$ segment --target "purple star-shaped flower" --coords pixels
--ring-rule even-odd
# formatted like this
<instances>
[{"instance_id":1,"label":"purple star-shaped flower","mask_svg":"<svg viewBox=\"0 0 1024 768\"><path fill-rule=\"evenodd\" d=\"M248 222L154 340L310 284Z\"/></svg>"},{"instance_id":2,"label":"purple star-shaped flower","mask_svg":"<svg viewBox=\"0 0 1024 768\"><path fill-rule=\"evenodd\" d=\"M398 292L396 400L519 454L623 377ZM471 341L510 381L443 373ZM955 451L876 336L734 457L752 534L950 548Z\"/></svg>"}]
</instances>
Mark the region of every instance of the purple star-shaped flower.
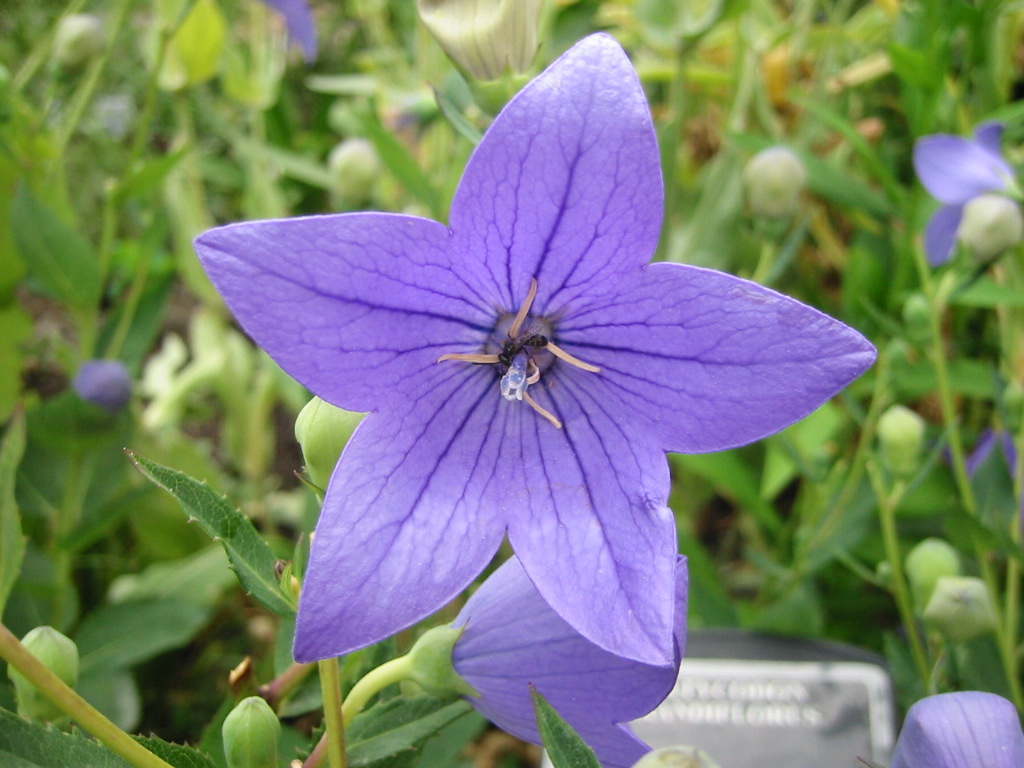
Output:
<instances>
[{"instance_id":1,"label":"purple star-shaped flower","mask_svg":"<svg viewBox=\"0 0 1024 768\"><path fill-rule=\"evenodd\" d=\"M262 0L268 5L275 9L284 17L289 35L293 40L299 43L307 62L315 61L317 54L317 38L314 18L306 0Z\"/></svg>"},{"instance_id":2,"label":"purple star-shaped flower","mask_svg":"<svg viewBox=\"0 0 1024 768\"><path fill-rule=\"evenodd\" d=\"M1011 702L995 694L971 691L936 695L920 700L910 708L895 748L891 768L1022 768L1024 764L1024 737L1016 709Z\"/></svg>"},{"instance_id":3,"label":"purple star-shaped flower","mask_svg":"<svg viewBox=\"0 0 1024 768\"><path fill-rule=\"evenodd\" d=\"M379 640L431 613L457 595L489 563L505 534L543 598L576 630L603 648L639 661L669 665L673 659L675 527L666 502L671 484L664 452L711 452L747 443L781 429L813 410L870 366L876 351L860 334L819 312L760 286L725 274L678 264L647 263L659 239L663 202L658 146L643 91L624 51L607 35L594 35L577 44L516 96L496 119L470 160L453 201L450 226L406 215L359 213L237 224L208 231L195 241L206 270L247 332L290 373L323 399L348 410L369 411L341 456L326 496L300 603L294 653L301 661L333 656Z\"/></svg>"},{"instance_id":4,"label":"purple star-shaped flower","mask_svg":"<svg viewBox=\"0 0 1024 768\"><path fill-rule=\"evenodd\" d=\"M917 174L927 191L943 205L931 218L925 231L925 247L929 263L936 267L949 260L952 255L965 204L981 194L1006 191L1012 183L1013 170L1003 158L1001 151L1002 123L986 122L977 127L972 141L956 135L940 134L921 138L915 145L913 161Z\"/></svg>"},{"instance_id":5,"label":"purple star-shaped flower","mask_svg":"<svg viewBox=\"0 0 1024 768\"><path fill-rule=\"evenodd\" d=\"M530 691L531 683L595 751L604 768L629 768L651 747L637 738L626 723L648 714L669 694L675 683L686 637L687 568L684 558L679 558L675 572L675 654L672 666L651 666L611 654L585 639L551 609L537 591L516 558L511 558L490 576L466 604L452 625L465 628L453 651L454 670L481 695L466 697L483 715L508 732L529 742L541 744Z\"/></svg>"},{"instance_id":6,"label":"purple star-shaped flower","mask_svg":"<svg viewBox=\"0 0 1024 768\"><path fill-rule=\"evenodd\" d=\"M111 413L119 412L130 402L133 386L131 378L124 364L116 360L95 359L84 362L72 381L72 389L84 400L102 408Z\"/></svg>"}]
</instances>

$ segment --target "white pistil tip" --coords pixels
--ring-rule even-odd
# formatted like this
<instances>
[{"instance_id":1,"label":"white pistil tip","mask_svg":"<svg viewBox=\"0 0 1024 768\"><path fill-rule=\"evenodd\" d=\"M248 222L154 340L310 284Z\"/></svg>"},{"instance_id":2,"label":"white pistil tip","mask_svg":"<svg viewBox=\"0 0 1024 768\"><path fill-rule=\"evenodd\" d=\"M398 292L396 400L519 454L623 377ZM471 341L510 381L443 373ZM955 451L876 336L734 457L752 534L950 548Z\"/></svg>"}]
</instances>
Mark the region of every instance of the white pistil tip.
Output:
<instances>
[{"instance_id":1,"label":"white pistil tip","mask_svg":"<svg viewBox=\"0 0 1024 768\"><path fill-rule=\"evenodd\" d=\"M513 361L512 365L507 372L502 378L500 383L501 387L501 393L505 399L510 401L514 399L521 401L529 383L527 377L525 356L519 355Z\"/></svg>"}]
</instances>

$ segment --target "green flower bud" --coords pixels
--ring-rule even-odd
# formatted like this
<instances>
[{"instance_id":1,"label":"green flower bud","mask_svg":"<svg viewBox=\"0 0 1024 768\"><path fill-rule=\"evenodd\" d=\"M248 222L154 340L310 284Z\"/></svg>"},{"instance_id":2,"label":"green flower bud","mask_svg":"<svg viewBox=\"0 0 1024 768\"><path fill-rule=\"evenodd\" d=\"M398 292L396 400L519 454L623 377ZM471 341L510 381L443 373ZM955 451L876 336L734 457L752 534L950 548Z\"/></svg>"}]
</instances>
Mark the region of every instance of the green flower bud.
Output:
<instances>
[{"instance_id":1,"label":"green flower bud","mask_svg":"<svg viewBox=\"0 0 1024 768\"><path fill-rule=\"evenodd\" d=\"M510 69L514 72L524 72L529 66L538 48L537 35L544 0L417 0L418 12L423 23L453 61L473 78L488 80L500 77Z\"/></svg>"},{"instance_id":2,"label":"green flower bud","mask_svg":"<svg viewBox=\"0 0 1024 768\"><path fill-rule=\"evenodd\" d=\"M907 555L904 562L904 568L913 593L915 605L921 610L928 604L936 584L940 578L960 575L960 566L959 557L955 549L946 541L936 538L928 538L918 543Z\"/></svg>"},{"instance_id":3,"label":"green flower bud","mask_svg":"<svg viewBox=\"0 0 1024 768\"><path fill-rule=\"evenodd\" d=\"M365 202L369 195L372 187L381 172L381 163L376 149L370 141L360 138L349 138L336 145L329 154L327 163L331 176L334 191L344 204L356 206Z\"/></svg>"},{"instance_id":4,"label":"green flower bud","mask_svg":"<svg viewBox=\"0 0 1024 768\"><path fill-rule=\"evenodd\" d=\"M40 626L28 632L22 640L22 645L48 669L67 685L73 688L77 684L79 669L79 653L76 645L71 639L49 626ZM8 675L15 688L19 714L34 720L56 721L64 718L64 713L38 690L14 666L8 666Z\"/></svg>"},{"instance_id":5,"label":"green flower bud","mask_svg":"<svg viewBox=\"0 0 1024 768\"><path fill-rule=\"evenodd\" d=\"M953 642L964 642L996 630L996 617L987 588L982 580L976 577L946 576L938 579L931 597L923 614L924 619Z\"/></svg>"},{"instance_id":6,"label":"green flower bud","mask_svg":"<svg viewBox=\"0 0 1024 768\"><path fill-rule=\"evenodd\" d=\"M463 628L456 628L446 625L431 628L418 639L407 656L409 668L407 677L416 683L426 691L435 695L442 695L455 692L461 695L480 696L473 688L456 671L453 664L453 651L456 643L462 634Z\"/></svg>"},{"instance_id":7,"label":"green flower bud","mask_svg":"<svg viewBox=\"0 0 1024 768\"><path fill-rule=\"evenodd\" d=\"M984 262L993 258L1024 240L1024 218L1017 203L1004 195L996 194L982 194L969 201L964 207L963 216L957 231L957 238L977 261Z\"/></svg>"},{"instance_id":8,"label":"green flower bud","mask_svg":"<svg viewBox=\"0 0 1024 768\"><path fill-rule=\"evenodd\" d=\"M797 154L787 147L776 146L761 151L749 160L743 171L743 180L746 188L749 207L754 215L777 219L788 218L794 213L807 180L807 173L803 162Z\"/></svg>"},{"instance_id":9,"label":"green flower bud","mask_svg":"<svg viewBox=\"0 0 1024 768\"><path fill-rule=\"evenodd\" d=\"M266 700L258 696L251 696L238 703L225 719L222 728L223 745L228 768L279 768L278 746L281 730L281 726L277 716Z\"/></svg>"},{"instance_id":10,"label":"green flower bud","mask_svg":"<svg viewBox=\"0 0 1024 768\"><path fill-rule=\"evenodd\" d=\"M879 419L877 430L883 462L895 476L905 477L912 474L918 466L924 437L925 424L922 418L913 411L901 405L896 405L889 408Z\"/></svg>"},{"instance_id":11,"label":"green flower bud","mask_svg":"<svg viewBox=\"0 0 1024 768\"><path fill-rule=\"evenodd\" d=\"M920 293L913 293L908 297L903 306L902 312L904 325L907 331L907 335L910 340L920 343L927 342L931 335L931 308L925 296Z\"/></svg>"},{"instance_id":12,"label":"green flower bud","mask_svg":"<svg viewBox=\"0 0 1024 768\"><path fill-rule=\"evenodd\" d=\"M301 447L308 475L313 483L321 489L325 489L344 447L355 428L362 418L362 414L343 410L315 397L299 413L295 426L295 436Z\"/></svg>"},{"instance_id":13,"label":"green flower bud","mask_svg":"<svg viewBox=\"0 0 1024 768\"><path fill-rule=\"evenodd\" d=\"M62 68L71 70L82 67L101 52L105 44L106 34L103 23L98 17L90 14L72 14L61 19L57 27L53 46L55 62Z\"/></svg>"},{"instance_id":14,"label":"green flower bud","mask_svg":"<svg viewBox=\"0 0 1024 768\"><path fill-rule=\"evenodd\" d=\"M631 768L719 768L718 764L705 752L694 747L684 746L673 746L656 749L647 753L638 761Z\"/></svg>"}]
</instances>

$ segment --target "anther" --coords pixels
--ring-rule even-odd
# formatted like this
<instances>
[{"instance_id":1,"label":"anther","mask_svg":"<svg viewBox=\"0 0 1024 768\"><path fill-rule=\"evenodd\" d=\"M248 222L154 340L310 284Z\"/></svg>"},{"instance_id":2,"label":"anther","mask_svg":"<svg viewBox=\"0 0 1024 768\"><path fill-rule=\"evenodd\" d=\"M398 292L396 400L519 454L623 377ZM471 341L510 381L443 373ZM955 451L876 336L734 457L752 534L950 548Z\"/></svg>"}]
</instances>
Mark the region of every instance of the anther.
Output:
<instances>
[{"instance_id":1,"label":"anther","mask_svg":"<svg viewBox=\"0 0 1024 768\"><path fill-rule=\"evenodd\" d=\"M454 360L478 364L494 364L499 362L499 356L495 354L456 353L455 353L441 355L437 360L438 363L450 360Z\"/></svg>"},{"instance_id":2,"label":"anther","mask_svg":"<svg viewBox=\"0 0 1024 768\"><path fill-rule=\"evenodd\" d=\"M517 337L528 314L537 293L537 282L535 278L531 278L531 284L526 298L515 317L513 322L508 331L508 336L511 340Z\"/></svg>"},{"instance_id":3,"label":"anther","mask_svg":"<svg viewBox=\"0 0 1024 768\"><path fill-rule=\"evenodd\" d=\"M589 364L575 357L559 347L549 339L544 347L557 357L570 364L589 372L600 372L600 367Z\"/></svg>"},{"instance_id":4,"label":"anther","mask_svg":"<svg viewBox=\"0 0 1024 768\"><path fill-rule=\"evenodd\" d=\"M557 418L550 412L541 406L533 399L531 395L523 390L523 399L541 415L549 421L552 425L558 429L562 429L563 426L560 420Z\"/></svg>"}]
</instances>

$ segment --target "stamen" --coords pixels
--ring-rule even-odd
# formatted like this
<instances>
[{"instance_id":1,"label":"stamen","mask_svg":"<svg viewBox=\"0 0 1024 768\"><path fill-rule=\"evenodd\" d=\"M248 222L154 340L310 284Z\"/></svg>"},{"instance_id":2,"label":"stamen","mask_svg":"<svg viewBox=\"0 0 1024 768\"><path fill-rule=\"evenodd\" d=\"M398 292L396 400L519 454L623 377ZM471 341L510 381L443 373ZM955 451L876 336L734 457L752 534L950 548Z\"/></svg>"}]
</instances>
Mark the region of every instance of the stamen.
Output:
<instances>
[{"instance_id":1,"label":"stamen","mask_svg":"<svg viewBox=\"0 0 1024 768\"><path fill-rule=\"evenodd\" d=\"M531 285L526 298L515 317L513 323L508 331L508 338L513 339L517 337L528 314L537 293L537 282L535 278L531 278Z\"/></svg>"},{"instance_id":2,"label":"stamen","mask_svg":"<svg viewBox=\"0 0 1024 768\"><path fill-rule=\"evenodd\" d=\"M438 363L449 360L455 360L477 364L494 364L499 362L499 356L495 354L454 353L441 355L436 362Z\"/></svg>"},{"instance_id":3,"label":"stamen","mask_svg":"<svg viewBox=\"0 0 1024 768\"><path fill-rule=\"evenodd\" d=\"M535 363L532 358L528 362L527 369L529 376L527 379L527 384L530 385L536 384L540 379L541 375L540 370L536 363Z\"/></svg>"},{"instance_id":4,"label":"stamen","mask_svg":"<svg viewBox=\"0 0 1024 768\"><path fill-rule=\"evenodd\" d=\"M529 382L527 376L525 355L521 354L514 358L510 367L500 382L501 393L506 400L523 400Z\"/></svg>"},{"instance_id":5,"label":"stamen","mask_svg":"<svg viewBox=\"0 0 1024 768\"><path fill-rule=\"evenodd\" d=\"M589 372L600 372L600 367L586 363L570 354L556 345L552 341L548 340L545 348L557 357L570 364Z\"/></svg>"},{"instance_id":6,"label":"stamen","mask_svg":"<svg viewBox=\"0 0 1024 768\"><path fill-rule=\"evenodd\" d=\"M562 429L563 425L553 414L541 406L533 399L531 395L524 391L522 400L523 399L541 415L547 419L553 426L559 429Z\"/></svg>"}]
</instances>

